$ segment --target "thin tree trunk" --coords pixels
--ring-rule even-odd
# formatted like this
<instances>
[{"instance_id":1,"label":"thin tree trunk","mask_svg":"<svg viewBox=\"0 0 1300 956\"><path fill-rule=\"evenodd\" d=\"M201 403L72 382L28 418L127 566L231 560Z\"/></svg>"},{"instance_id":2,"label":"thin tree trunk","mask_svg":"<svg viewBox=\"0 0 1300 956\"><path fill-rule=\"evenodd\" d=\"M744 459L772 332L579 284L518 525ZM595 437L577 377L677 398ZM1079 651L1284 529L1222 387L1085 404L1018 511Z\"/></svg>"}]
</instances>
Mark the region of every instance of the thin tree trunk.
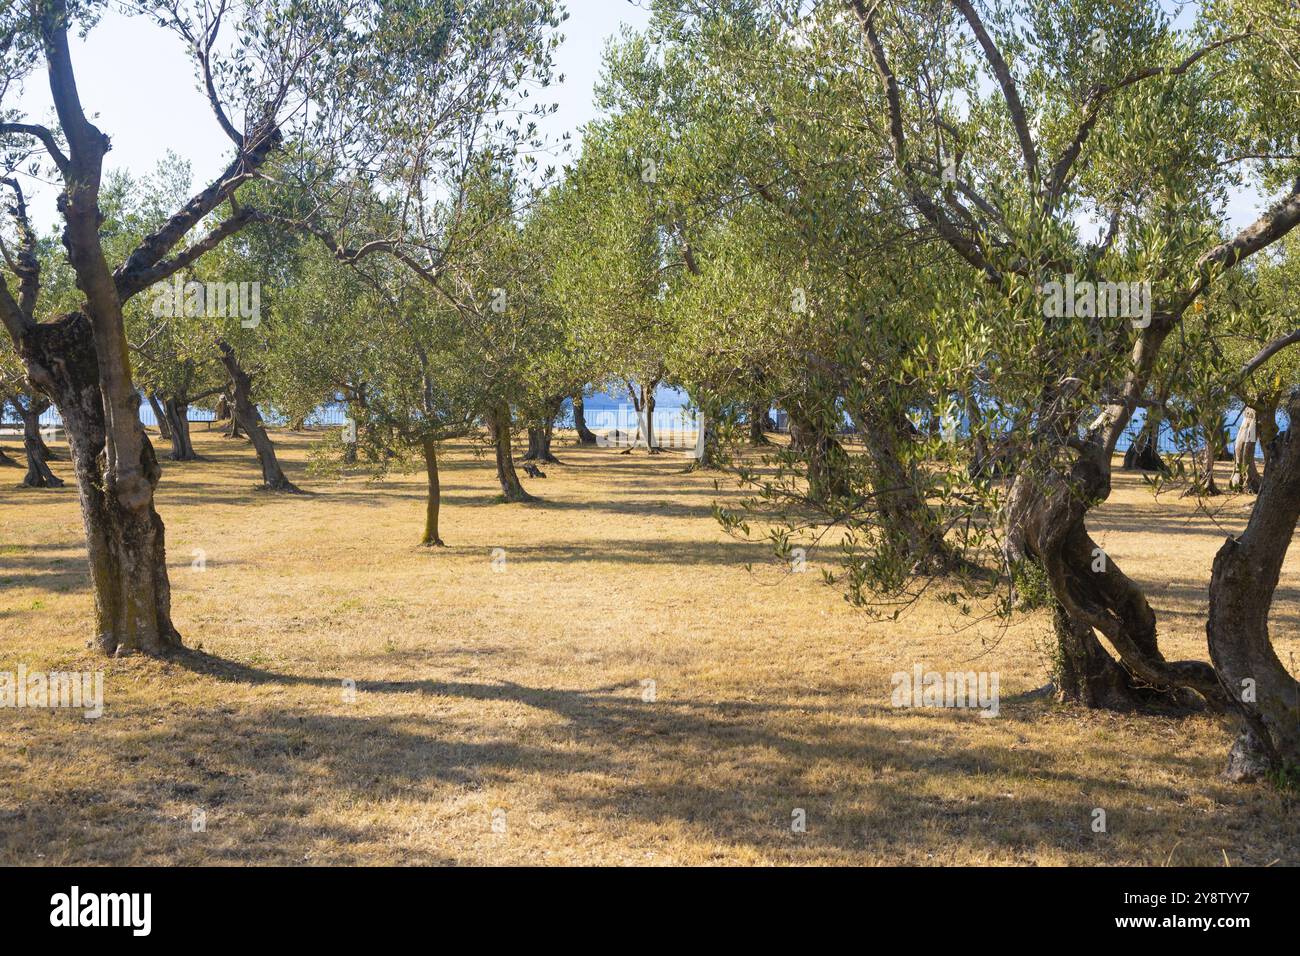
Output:
<instances>
[{"instance_id":1,"label":"thin tree trunk","mask_svg":"<svg viewBox=\"0 0 1300 956\"><path fill-rule=\"evenodd\" d=\"M750 406L748 414L749 442L753 445L760 446L771 444L765 433L765 428L767 424L767 403L760 401L755 401Z\"/></svg>"},{"instance_id":2,"label":"thin tree trunk","mask_svg":"<svg viewBox=\"0 0 1300 956\"><path fill-rule=\"evenodd\" d=\"M1203 462L1202 493L1207 497L1215 497L1221 494L1216 482L1214 468L1219 456L1219 443L1221 439L1221 433L1215 428L1206 430L1206 442L1203 452Z\"/></svg>"},{"instance_id":3,"label":"thin tree trunk","mask_svg":"<svg viewBox=\"0 0 1300 956\"><path fill-rule=\"evenodd\" d=\"M637 416L637 436L632 443L622 454L631 454L637 443L637 438L643 440L650 454L657 454L661 451L656 445L653 431L654 427L653 417L655 404L654 391L658 383L657 378L648 388L643 385L638 387L640 392L635 391L629 382L628 388Z\"/></svg>"},{"instance_id":4,"label":"thin tree trunk","mask_svg":"<svg viewBox=\"0 0 1300 956\"><path fill-rule=\"evenodd\" d=\"M577 392L572 399L574 418L579 444L588 445L597 445L597 436L588 428L585 417L584 397L581 392Z\"/></svg>"},{"instance_id":5,"label":"thin tree trunk","mask_svg":"<svg viewBox=\"0 0 1300 956\"><path fill-rule=\"evenodd\" d=\"M1277 402L1274 400L1267 403L1261 403L1254 408L1256 415L1256 423L1259 445L1263 455L1263 463L1265 471L1269 467L1272 459L1274 440L1280 435L1276 420Z\"/></svg>"},{"instance_id":6,"label":"thin tree trunk","mask_svg":"<svg viewBox=\"0 0 1300 956\"><path fill-rule=\"evenodd\" d=\"M155 416L160 437L164 440L170 441L172 437L169 423L166 415L155 394L151 392L146 396L149 403Z\"/></svg>"},{"instance_id":7,"label":"thin tree trunk","mask_svg":"<svg viewBox=\"0 0 1300 956\"><path fill-rule=\"evenodd\" d=\"M263 427L260 414L251 398L251 379L241 365L235 352L228 343L218 342L223 362L231 378L234 401L234 420L240 424L253 443L262 470L263 486L266 490L301 493L299 489L285 476L278 461L274 445Z\"/></svg>"},{"instance_id":8,"label":"thin tree trunk","mask_svg":"<svg viewBox=\"0 0 1300 956\"><path fill-rule=\"evenodd\" d=\"M649 454L657 454L660 450L657 444L654 433L654 416L656 400L655 399L654 390L657 385L657 381L648 388L642 386L642 406L644 410L644 436Z\"/></svg>"},{"instance_id":9,"label":"thin tree trunk","mask_svg":"<svg viewBox=\"0 0 1300 956\"><path fill-rule=\"evenodd\" d=\"M426 467L428 489L427 493L426 520L424 534L420 544L427 547L445 546L439 534L440 486L436 442L431 439L425 439L421 444Z\"/></svg>"},{"instance_id":10,"label":"thin tree trunk","mask_svg":"<svg viewBox=\"0 0 1300 956\"><path fill-rule=\"evenodd\" d=\"M513 459L510 414L509 408L503 403L493 409L489 415L489 421L495 447L495 455L497 474L505 502L526 502L538 500L534 496L525 491L516 472Z\"/></svg>"},{"instance_id":11,"label":"thin tree trunk","mask_svg":"<svg viewBox=\"0 0 1300 956\"><path fill-rule=\"evenodd\" d=\"M714 419L701 409L698 416L698 433L693 459L686 469L687 473L699 470L723 471L725 464L720 438Z\"/></svg>"}]
</instances>

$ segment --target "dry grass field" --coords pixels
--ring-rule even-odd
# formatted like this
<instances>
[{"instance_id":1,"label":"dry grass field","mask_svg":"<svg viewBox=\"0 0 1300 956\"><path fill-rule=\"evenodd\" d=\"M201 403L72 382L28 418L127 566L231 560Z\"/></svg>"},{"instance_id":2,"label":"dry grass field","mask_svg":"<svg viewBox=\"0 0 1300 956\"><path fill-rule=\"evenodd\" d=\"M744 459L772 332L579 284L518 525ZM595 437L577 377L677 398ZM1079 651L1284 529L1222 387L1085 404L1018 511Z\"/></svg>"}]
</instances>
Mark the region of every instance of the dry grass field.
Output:
<instances>
[{"instance_id":1,"label":"dry grass field","mask_svg":"<svg viewBox=\"0 0 1300 956\"><path fill-rule=\"evenodd\" d=\"M258 493L251 448L195 426L200 463L167 464L157 504L167 524L175 619L191 651L175 660L102 659L89 651L90 601L75 491L18 491L19 470L0 469L0 670L105 670L105 712L97 721L68 710L0 709L0 864L1041 864L1300 864L1300 819L1285 796L1264 786L1234 786L1220 779L1231 728L1213 716L1168 718L1085 712L1030 693L1047 681L1045 614L1006 629L968 623L934 601L893 623L872 623L814 573L784 574L761 546L727 538L710 514L710 503L733 495L706 475L682 475L683 458L556 444L563 462L526 486L545 500L532 506L498 504L491 462L463 444L445 450L443 550L417 548L424 508L422 475L318 481L305 473L310 434L277 434L291 476L312 494L289 498ZM1209 516L1172 494L1154 500L1134 476L1125 475L1093 525L1100 544L1150 590L1168 656L1204 656L1205 587L1214 550L1242 521L1244 498ZM971 711L891 708L890 675L920 663L933 670L998 670L1002 711L992 720ZM1274 619L1280 656L1294 667L1300 610L1299 554L1285 572ZM1106 810L1107 832L1092 831L1094 807ZM791 832L794 810L806 811L806 832Z\"/></svg>"}]
</instances>

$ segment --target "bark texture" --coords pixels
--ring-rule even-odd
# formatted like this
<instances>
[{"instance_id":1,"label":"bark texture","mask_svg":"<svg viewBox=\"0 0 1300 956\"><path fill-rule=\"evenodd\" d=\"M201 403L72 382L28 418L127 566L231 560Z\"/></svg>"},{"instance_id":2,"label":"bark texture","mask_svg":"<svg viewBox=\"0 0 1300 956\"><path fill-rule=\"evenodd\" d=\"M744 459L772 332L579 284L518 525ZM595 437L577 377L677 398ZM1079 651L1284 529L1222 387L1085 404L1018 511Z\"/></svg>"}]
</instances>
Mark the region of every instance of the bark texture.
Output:
<instances>
[{"instance_id":1,"label":"bark texture","mask_svg":"<svg viewBox=\"0 0 1300 956\"><path fill-rule=\"evenodd\" d=\"M35 384L53 398L61 413L71 449L85 530L95 603L96 643L107 654L141 651L157 655L181 643L170 617L170 589L166 563L164 523L153 507L152 491L161 476L154 452L138 420L138 400L135 420L140 442L139 472L148 483L149 493L143 500L118 494L112 474L106 471L106 422L91 322L80 312L31 328L23 338L23 354Z\"/></svg>"},{"instance_id":2,"label":"bark texture","mask_svg":"<svg viewBox=\"0 0 1300 956\"><path fill-rule=\"evenodd\" d=\"M1212 661L1245 725L1231 754L1226 774L1236 780L1257 779L1264 767L1293 776L1300 768L1300 686L1277 656L1269 637L1268 620L1281 569L1300 516L1300 443L1291 431L1274 440L1273 460L1261 479L1260 489L1244 533L1227 539L1214 559L1209 595L1208 642ZM1287 409L1293 422L1300 416L1300 390L1293 395Z\"/></svg>"},{"instance_id":3,"label":"bark texture","mask_svg":"<svg viewBox=\"0 0 1300 956\"><path fill-rule=\"evenodd\" d=\"M1089 705L1120 709L1145 707L1156 701L1182 706L1193 703L1183 689L1193 690L1212 706L1223 707L1227 700L1211 665L1201 661L1167 661L1159 649L1155 614L1141 590L1089 536L1084 523L1088 510L1110 494L1110 474L1102 460L1107 450L1101 445L1082 455L1072 465L1069 473L1019 474L1013 483L1006 507L1006 551L1009 562L1031 558L1041 564L1064 618L1057 619L1057 636L1062 640L1060 696ZM1121 680L1110 666L1116 663L1095 639L1100 634L1116 652L1127 679Z\"/></svg>"}]
</instances>

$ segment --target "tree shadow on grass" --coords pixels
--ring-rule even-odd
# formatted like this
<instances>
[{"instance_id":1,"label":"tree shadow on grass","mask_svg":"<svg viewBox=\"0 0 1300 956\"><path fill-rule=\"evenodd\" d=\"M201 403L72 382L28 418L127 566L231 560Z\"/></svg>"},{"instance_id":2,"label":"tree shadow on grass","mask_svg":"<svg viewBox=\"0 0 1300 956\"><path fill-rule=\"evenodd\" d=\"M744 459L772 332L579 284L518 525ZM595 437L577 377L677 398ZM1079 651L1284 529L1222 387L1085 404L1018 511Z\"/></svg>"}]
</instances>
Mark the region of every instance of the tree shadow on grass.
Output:
<instances>
[{"instance_id":1,"label":"tree shadow on grass","mask_svg":"<svg viewBox=\"0 0 1300 956\"><path fill-rule=\"evenodd\" d=\"M625 820L687 828L723 856L740 845L775 859L833 858L862 862L945 862L955 851L999 861L1030 860L1047 849L1100 862L1132 861L1133 847L1146 841L1160 857L1173 848L1155 845L1176 833L1182 846L1176 862L1213 864L1225 848L1235 861L1265 863L1279 857L1295 861L1300 822L1289 818L1269 792L1210 785L1220 799L1214 813L1191 809L1179 778L1213 775L1203 760L1174 753L1161 758L1162 779L1131 770L1109 779L1081 770L1080 754L1121 761L1102 735L1071 751L971 741L981 722L969 714L917 710L903 730L875 719L899 715L884 705L848 709L831 703L701 699L643 701L640 681L577 689L534 687L510 681L356 681L358 700L369 694L402 694L527 706L562 719L542 726L495 725L508 739L457 743L464 732L483 733L481 722L461 712L454 716L359 717L285 713L239 722L237 759L272 775L293 774L301 761L310 761L343 790L393 795L422 784L469 786L496 783L542 788L549 811L599 827L602 821ZM217 680L340 688L338 678L282 674L191 653L181 663ZM1052 708L1043 702L1004 703L1004 718L1017 735L1029 732ZM1108 808L1110 833L1126 837L1127 850L1090 828L1096 806ZM806 834L791 832L791 814L802 808L810 822ZM182 738L223 732L200 723L179 729Z\"/></svg>"}]
</instances>

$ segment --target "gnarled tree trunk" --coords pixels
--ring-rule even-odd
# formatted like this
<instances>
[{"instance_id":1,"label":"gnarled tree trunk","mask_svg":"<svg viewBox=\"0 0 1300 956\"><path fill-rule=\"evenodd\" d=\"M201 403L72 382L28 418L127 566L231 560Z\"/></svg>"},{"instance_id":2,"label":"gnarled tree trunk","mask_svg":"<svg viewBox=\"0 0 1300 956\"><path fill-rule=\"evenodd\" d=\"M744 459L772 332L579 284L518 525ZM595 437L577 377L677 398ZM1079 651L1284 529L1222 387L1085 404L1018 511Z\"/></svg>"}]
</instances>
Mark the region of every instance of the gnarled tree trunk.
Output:
<instances>
[{"instance_id":1,"label":"gnarled tree trunk","mask_svg":"<svg viewBox=\"0 0 1300 956\"><path fill-rule=\"evenodd\" d=\"M560 460L554 456L551 450L554 422L562 405L564 396L560 396L549 403L546 408L546 417L543 421L529 426L528 431L529 446L523 460L528 461L539 461L552 464L561 464Z\"/></svg>"},{"instance_id":2,"label":"gnarled tree trunk","mask_svg":"<svg viewBox=\"0 0 1300 956\"><path fill-rule=\"evenodd\" d=\"M95 606L97 645L108 654L136 651L158 654L181 643L170 617L170 589L166 564L164 524L153 506L152 492L161 476L154 452L139 422L137 396L134 420L140 443L139 472L147 483L147 495L120 495L106 469L106 420L91 322L79 311L52 323L39 324L28 330L22 339L22 354L34 383L53 399L60 411L71 450L86 534Z\"/></svg>"},{"instance_id":3,"label":"gnarled tree trunk","mask_svg":"<svg viewBox=\"0 0 1300 956\"><path fill-rule=\"evenodd\" d=\"M890 411L883 405L865 410L859 415L859 430L866 446L871 475L871 484L880 525L887 539L913 562L922 567L945 567L954 565L955 557L944 541L943 531L923 496L922 476L904 461L903 450L908 442L911 424L902 410Z\"/></svg>"},{"instance_id":4,"label":"gnarled tree trunk","mask_svg":"<svg viewBox=\"0 0 1300 956\"><path fill-rule=\"evenodd\" d=\"M1258 779L1267 769L1292 774L1300 770L1300 685L1278 658L1269 638L1268 619L1281 568L1300 517L1300 441L1291 429L1274 442L1273 461L1265 471L1247 526L1242 535L1228 538L1215 557L1209 592L1209 615L1206 627L1211 658L1228 694L1245 721L1244 729L1230 756L1227 775L1236 780ZM1292 421L1300 420L1300 391L1295 392L1287 408Z\"/></svg>"},{"instance_id":5,"label":"gnarled tree trunk","mask_svg":"<svg viewBox=\"0 0 1300 956\"><path fill-rule=\"evenodd\" d=\"M809 496L814 502L825 503L851 496L848 455L835 437L829 421L823 420L825 416L809 414L797 404L791 404L789 412L792 451L802 455L806 463Z\"/></svg>"},{"instance_id":6,"label":"gnarled tree trunk","mask_svg":"<svg viewBox=\"0 0 1300 956\"><path fill-rule=\"evenodd\" d=\"M233 397L233 418L246 432L254 446L262 470L263 486L266 490L300 493L299 489L285 476L276 456L274 445L263 427L260 413L251 399L251 379L240 363L234 350L227 342L218 342L224 364L231 378Z\"/></svg>"},{"instance_id":7,"label":"gnarled tree trunk","mask_svg":"<svg viewBox=\"0 0 1300 956\"><path fill-rule=\"evenodd\" d=\"M1123 464L1124 470L1138 470L1168 473L1169 469L1160 456L1158 450L1158 438L1161 419L1154 408L1149 408L1145 419L1139 433L1125 453Z\"/></svg>"},{"instance_id":8,"label":"gnarled tree trunk","mask_svg":"<svg viewBox=\"0 0 1300 956\"><path fill-rule=\"evenodd\" d=\"M1139 708L1157 701L1183 705L1190 701L1183 689L1192 689L1214 707L1223 707L1227 701L1211 666L1201 661L1166 661L1157 643L1156 616L1140 589L1090 537L1084 524L1087 511L1110 494L1110 478L1104 445L1093 445L1074 462L1069 473L1017 474L1007 501L1005 551L1009 563L1027 559L1039 561L1065 617L1056 621L1062 661L1071 665L1059 668L1065 682L1058 687L1061 698L1114 709ZM1115 662L1089 634L1102 636L1118 654L1127 679L1121 681L1111 667Z\"/></svg>"},{"instance_id":9,"label":"gnarled tree trunk","mask_svg":"<svg viewBox=\"0 0 1300 956\"><path fill-rule=\"evenodd\" d=\"M1253 493L1259 492L1261 478L1256 462L1256 444L1258 433L1256 410L1250 406L1245 406L1234 442L1233 473L1229 486L1235 491L1244 488Z\"/></svg>"}]
</instances>

